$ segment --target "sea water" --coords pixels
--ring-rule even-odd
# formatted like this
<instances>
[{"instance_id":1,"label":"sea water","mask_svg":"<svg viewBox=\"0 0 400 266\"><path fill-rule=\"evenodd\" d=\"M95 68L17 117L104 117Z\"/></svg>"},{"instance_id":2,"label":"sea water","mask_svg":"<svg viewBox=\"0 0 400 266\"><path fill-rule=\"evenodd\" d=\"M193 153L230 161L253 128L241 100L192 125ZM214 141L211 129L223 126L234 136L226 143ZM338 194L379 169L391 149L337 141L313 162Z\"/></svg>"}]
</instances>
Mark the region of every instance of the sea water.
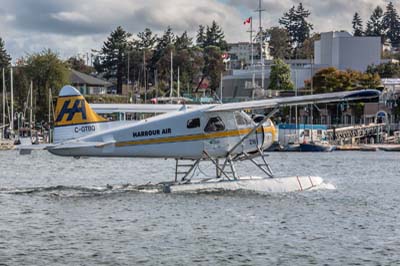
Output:
<instances>
[{"instance_id":1,"label":"sea water","mask_svg":"<svg viewBox=\"0 0 400 266\"><path fill-rule=\"evenodd\" d=\"M244 192L229 192L186 194L142 193L135 189L137 185L172 180L174 176L175 160L98 158L79 159L57 157L43 151L21 157L16 151L0 152L0 265L400 265L400 153L372 152L295 153L271 153L268 159L276 176L308 175L319 176L336 188L283 194L268 194ZM238 165L238 172L245 175L258 175L262 174L251 164ZM200 165L201 175L211 175L215 170L209 165Z\"/></svg>"}]
</instances>

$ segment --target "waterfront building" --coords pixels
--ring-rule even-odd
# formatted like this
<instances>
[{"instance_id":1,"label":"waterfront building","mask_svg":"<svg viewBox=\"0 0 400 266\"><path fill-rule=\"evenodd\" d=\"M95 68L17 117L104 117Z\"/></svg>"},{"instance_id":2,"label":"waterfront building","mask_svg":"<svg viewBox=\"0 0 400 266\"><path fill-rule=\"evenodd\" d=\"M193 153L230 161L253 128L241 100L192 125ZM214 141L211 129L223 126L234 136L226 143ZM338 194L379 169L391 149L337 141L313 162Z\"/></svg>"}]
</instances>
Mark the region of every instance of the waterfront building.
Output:
<instances>
[{"instance_id":1,"label":"waterfront building","mask_svg":"<svg viewBox=\"0 0 400 266\"><path fill-rule=\"evenodd\" d=\"M361 36L363 37L354 36L349 33L344 31L338 32L329 32L321 33L321 39L314 42L314 53L315 63L318 65L323 65L332 66L338 69L343 70L350 69L365 72L368 66L373 64L377 65L381 63L381 54L382 50L381 37Z\"/></svg>"},{"instance_id":2,"label":"waterfront building","mask_svg":"<svg viewBox=\"0 0 400 266\"><path fill-rule=\"evenodd\" d=\"M311 76L319 70L328 67L335 67L342 70L351 69L361 71L365 71L369 65L375 64L375 65L388 61L381 59L382 46L380 37L356 37L347 32L331 32L321 33L321 39L315 42L314 53L314 62L311 68L311 59L284 60L291 67L291 77L296 89L300 89L304 88L306 80L310 80ZM269 77L274 60L265 60L264 68L262 68L257 60L252 68L247 61L244 61L248 67L244 69L230 69L223 78L223 85L222 92L223 98L227 101L239 101L253 98L255 95L261 97L278 96L279 93L265 91L269 84ZM243 44L232 46L232 57L238 60L249 58L250 46ZM248 51L243 53L235 52L241 50ZM231 65L237 64L231 59ZM264 82L264 88L260 87ZM264 81L261 80L264 76ZM221 90L218 94L221 95Z\"/></svg>"},{"instance_id":3,"label":"waterfront building","mask_svg":"<svg viewBox=\"0 0 400 266\"><path fill-rule=\"evenodd\" d=\"M70 71L70 81L71 85L78 89L82 94L87 95L100 95L107 94L107 89L113 85L109 82L92 76L72 69Z\"/></svg>"}]
</instances>

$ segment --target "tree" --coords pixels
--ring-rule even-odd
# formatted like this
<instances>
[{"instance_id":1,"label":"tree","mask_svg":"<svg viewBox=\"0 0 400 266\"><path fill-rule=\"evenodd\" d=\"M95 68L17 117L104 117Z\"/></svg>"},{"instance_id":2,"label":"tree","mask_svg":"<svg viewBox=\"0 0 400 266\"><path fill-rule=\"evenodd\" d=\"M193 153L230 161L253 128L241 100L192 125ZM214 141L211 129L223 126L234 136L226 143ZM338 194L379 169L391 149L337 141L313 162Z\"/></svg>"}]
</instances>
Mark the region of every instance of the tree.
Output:
<instances>
[{"instance_id":1,"label":"tree","mask_svg":"<svg viewBox=\"0 0 400 266\"><path fill-rule=\"evenodd\" d=\"M279 59L275 59L272 66L271 65L270 79L270 83L268 87L268 89L273 90L292 90L294 89L294 85L291 79L291 71L289 65L286 64L283 60Z\"/></svg>"},{"instance_id":2,"label":"tree","mask_svg":"<svg viewBox=\"0 0 400 266\"><path fill-rule=\"evenodd\" d=\"M5 44L1 37L0 38L0 69L4 68L9 67L11 61L11 57L10 56L7 52L5 48Z\"/></svg>"},{"instance_id":3,"label":"tree","mask_svg":"<svg viewBox=\"0 0 400 266\"><path fill-rule=\"evenodd\" d=\"M396 63L394 63L388 62L390 63L386 63L378 65L372 65L368 66L366 73L371 74L377 74L382 78L400 78L400 64Z\"/></svg>"},{"instance_id":4,"label":"tree","mask_svg":"<svg viewBox=\"0 0 400 266\"><path fill-rule=\"evenodd\" d=\"M176 49L179 50L186 49L190 48L193 44L193 39L188 37L187 32L186 30L181 36L177 36L174 44Z\"/></svg>"},{"instance_id":5,"label":"tree","mask_svg":"<svg viewBox=\"0 0 400 266\"><path fill-rule=\"evenodd\" d=\"M211 46L215 46L219 47L221 51L226 51L227 49L227 44L225 40L225 36L223 31L221 27L214 21L213 21L211 26L207 26L207 28L205 36L205 40L203 45L204 47Z\"/></svg>"},{"instance_id":6,"label":"tree","mask_svg":"<svg viewBox=\"0 0 400 266\"><path fill-rule=\"evenodd\" d=\"M225 67L222 60L221 61L221 56L222 52L220 47L214 46L207 46L204 50L204 63L203 76L208 77L210 82L209 86L211 90L215 91L220 85L220 78L221 74L224 70Z\"/></svg>"},{"instance_id":7,"label":"tree","mask_svg":"<svg viewBox=\"0 0 400 266\"><path fill-rule=\"evenodd\" d=\"M10 65L11 61L11 57L10 56L7 52L5 48L5 44L1 37L0 38L0 86L2 86L3 80L2 73L2 69L5 68L6 74L8 77L8 69Z\"/></svg>"},{"instance_id":8,"label":"tree","mask_svg":"<svg viewBox=\"0 0 400 266\"><path fill-rule=\"evenodd\" d=\"M77 57L70 57L66 62L66 63L70 68L75 70L86 74L90 74L94 71L93 67L87 66L85 60L81 58Z\"/></svg>"},{"instance_id":9,"label":"tree","mask_svg":"<svg viewBox=\"0 0 400 266\"><path fill-rule=\"evenodd\" d=\"M206 38L205 33L205 27L203 25L199 25L199 27L196 38L196 44L199 46L204 48Z\"/></svg>"},{"instance_id":10,"label":"tree","mask_svg":"<svg viewBox=\"0 0 400 266\"><path fill-rule=\"evenodd\" d=\"M374 10L370 18L367 23L366 28L365 35L368 36L380 36L381 38L381 43L385 43L385 30L383 24L383 11L381 7L377 6Z\"/></svg>"},{"instance_id":11,"label":"tree","mask_svg":"<svg viewBox=\"0 0 400 266\"><path fill-rule=\"evenodd\" d=\"M361 18L357 12L356 12L353 17L352 23L353 31L353 35L356 36L363 36L363 27Z\"/></svg>"},{"instance_id":12,"label":"tree","mask_svg":"<svg viewBox=\"0 0 400 266\"><path fill-rule=\"evenodd\" d=\"M311 14L310 10L305 10L301 2L297 7L293 6L289 10L288 12L284 13L284 15L279 21L280 24L283 25L288 32L290 39L292 47L294 47L294 58L297 58L297 50L303 45L304 41L310 37L310 33L314 26L306 20Z\"/></svg>"},{"instance_id":13,"label":"tree","mask_svg":"<svg viewBox=\"0 0 400 266\"><path fill-rule=\"evenodd\" d=\"M203 51L204 66L202 71L202 75L195 91L197 92L206 77L210 80L210 89L215 90L219 87L220 75L224 70L224 65L222 59L221 60L222 53L228 49L228 47L223 30L214 20L211 26L207 26L206 32L204 35L204 27L200 26L197 38L197 43L202 43L201 47Z\"/></svg>"},{"instance_id":14,"label":"tree","mask_svg":"<svg viewBox=\"0 0 400 266\"><path fill-rule=\"evenodd\" d=\"M314 47L315 41L316 41L320 40L321 36L319 33L315 33L309 38L305 40L301 48L299 49L298 54L298 58L303 59L312 59L314 55Z\"/></svg>"},{"instance_id":15,"label":"tree","mask_svg":"<svg viewBox=\"0 0 400 266\"><path fill-rule=\"evenodd\" d=\"M270 49L271 56L276 59L288 59L290 58L291 50L289 38L287 30L283 28L275 27L273 27L269 29L268 28L267 32L270 37L269 45Z\"/></svg>"},{"instance_id":16,"label":"tree","mask_svg":"<svg viewBox=\"0 0 400 266\"><path fill-rule=\"evenodd\" d=\"M101 55L100 60L95 60L95 66L96 70L100 73L104 73L104 77L109 80L112 79L116 80L117 84L117 93L120 94L122 93L122 86L124 79L126 75L127 64L125 59L126 59L128 44L128 38L131 37L131 34L127 32L119 25L110 35L104 43L101 51Z\"/></svg>"},{"instance_id":17,"label":"tree","mask_svg":"<svg viewBox=\"0 0 400 266\"><path fill-rule=\"evenodd\" d=\"M136 43L138 49L144 49L148 50L153 49L155 45L157 42L157 35L153 35L152 31L150 29L146 28L144 31L137 34L138 39Z\"/></svg>"},{"instance_id":18,"label":"tree","mask_svg":"<svg viewBox=\"0 0 400 266\"><path fill-rule=\"evenodd\" d=\"M380 79L379 75L375 74L367 73L362 73L358 71L351 70L343 71L337 69L333 67L329 67L318 70L313 77L313 88L314 92L319 93L324 93L342 91L350 90L360 88L377 88L380 84ZM306 87L310 88L310 81L306 81Z\"/></svg>"},{"instance_id":19,"label":"tree","mask_svg":"<svg viewBox=\"0 0 400 266\"><path fill-rule=\"evenodd\" d=\"M66 63L61 60L58 54L54 53L50 48L39 53L31 54L26 58L21 60L21 68L23 68L29 80L33 80L34 90L34 99L36 99L34 106L36 106L36 120L38 121L42 120L47 121L49 92L47 91L51 89L53 97L58 94L59 89L63 87L64 85L69 83L69 72Z\"/></svg>"},{"instance_id":20,"label":"tree","mask_svg":"<svg viewBox=\"0 0 400 266\"><path fill-rule=\"evenodd\" d=\"M398 47L400 44L400 19L396 9L395 8L392 2L389 2L389 3L386 8L386 11L383 18L383 26L386 32L386 37L390 40L393 47Z\"/></svg>"}]
</instances>

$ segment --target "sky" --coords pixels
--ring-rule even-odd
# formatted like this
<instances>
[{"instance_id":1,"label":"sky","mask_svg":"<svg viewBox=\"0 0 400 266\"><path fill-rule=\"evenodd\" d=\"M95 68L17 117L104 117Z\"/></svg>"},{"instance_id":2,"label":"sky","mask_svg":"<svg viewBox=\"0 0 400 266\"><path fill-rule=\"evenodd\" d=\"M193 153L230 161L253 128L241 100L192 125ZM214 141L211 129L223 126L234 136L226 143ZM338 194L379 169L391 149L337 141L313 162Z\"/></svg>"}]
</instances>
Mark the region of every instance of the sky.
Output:
<instances>
[{"instance_id":1,"label":"sky","mask_svg":"<svg viewBox=\"0 0 400 266\"><path fill-rule=\"evenodd\" d=\"M177 35L186 30L194 38L199 25L210 25L214 19L223 28L227 42L248 41L250 37L246 31L250 29L243 25L243 21L250 16L254 16L254 23L258 23L258 16L254 11L258 6L258 0L137 0L0 0L0 37L5 41L7 50L14 60L23 56L49 48L58 53L61 57L66 58L80 54L85 54L93 49L98 50L109 35L118 25L135 35L147 28L152 29L154 33L161 34L169 25ZM314 31L319 32L335 30L346 30L351 31L351 22L355 11L360 14L365 23L374 9L379 4L384 10L388 1L380 0L262 0L262 5L265 10L262 21L263 27L277 26L279 18L292 6L302 2L305 8L311 11L310 21L314 26ZM400 1L394 1L396 8L400 11Z\"/></svg>"}]
</instances>

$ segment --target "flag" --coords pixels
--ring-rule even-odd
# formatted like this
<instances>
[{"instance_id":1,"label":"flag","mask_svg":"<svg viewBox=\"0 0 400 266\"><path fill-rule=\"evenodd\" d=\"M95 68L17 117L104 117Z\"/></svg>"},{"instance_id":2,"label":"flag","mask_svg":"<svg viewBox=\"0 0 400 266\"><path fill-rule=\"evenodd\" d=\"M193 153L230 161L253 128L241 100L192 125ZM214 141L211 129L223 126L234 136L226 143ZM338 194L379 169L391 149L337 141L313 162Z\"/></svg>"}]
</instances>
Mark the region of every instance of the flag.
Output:
<instances>
[{"instance_id":1,"label":"flag","mask_svg":"<svg viewBox=\"0 0 400 266\"><path fill-rule=\"evenodd\" d=\"M243 24L246 25L246 24L250 24L252 20L252 17L250 17L246 19Z\"/></svg>"}]
</instances>

